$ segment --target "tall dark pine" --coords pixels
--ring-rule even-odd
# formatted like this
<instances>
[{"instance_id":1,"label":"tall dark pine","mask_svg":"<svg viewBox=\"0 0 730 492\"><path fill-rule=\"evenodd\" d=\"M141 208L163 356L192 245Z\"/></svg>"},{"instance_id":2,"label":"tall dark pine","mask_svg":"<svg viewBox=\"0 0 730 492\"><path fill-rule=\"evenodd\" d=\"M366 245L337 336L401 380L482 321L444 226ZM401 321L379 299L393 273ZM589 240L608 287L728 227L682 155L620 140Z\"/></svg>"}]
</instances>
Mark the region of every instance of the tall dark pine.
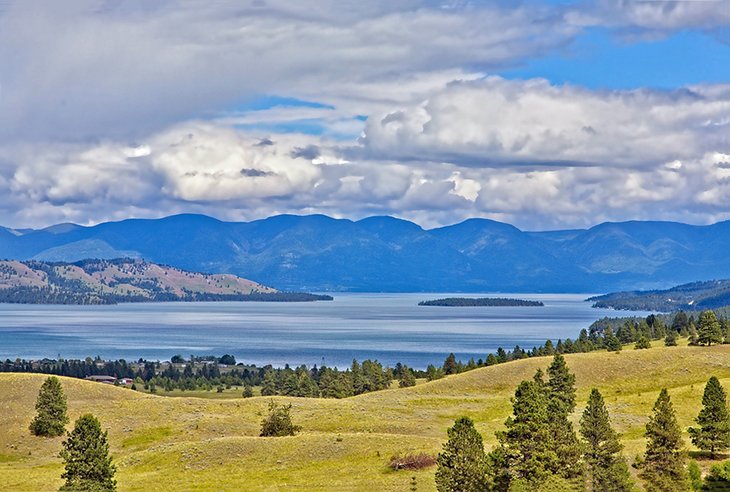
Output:
<instances>
[{"instance_id":1,"label":"tall dark pine","mask_svg":"<svg viewBox=\"0 0 730 492\"><path fill-rule=\"evenodd\" d=\"M686 458L684 453L681 432L668 392L666 388L661 390L660 394L653 408L653 413L646 427L647 446L645 456L644 467L640 475L645 481L645 487L648 492L683 492L689 490L689 482L685 466Z\"/></svg>"},{"instance_id":2,"label":"tall dark pine","mask_svg":"<svg viewBox=\"0 0 730 492\"><path fill-rule=\"evenodd\" d=\"M590 482L590 489L594 492L627 492L633 490L633 486L625 459L621 454L623 446L620 444L617 433L611 428L609 416L602 396L598 390L594 388L591 393L587 405L580 422L580 431L585 443L585 459Z\"/></svg>"},{"instance_id":3,"label":"tall dark pine","mask_svg":"<svg viewBox=\"0 0 730 492\"><path fill-rule=\"evenodd\" d=\"M583 470L580 463L581 453L581 446L569 418L575 408L576 402L575 375L571 373L567 366L565 359L561 354L556 354L547 370L548 378L546 385L547 393L547 404L550 433L550 444L557 457L551 472L566 478L578 477Z\"/></svg>"},{"instance_id":4,"label":"tall dark pine","mask_svg":"<svg viewBox=\"0 0 730 492\"><path fill-rule=\"evenodd\" d=\"M708 310L701 313L698 323L697 338L697 343L701 344L711 345L714 343L722 343L724 336L723 337L722 327L714 312L710 310Z\"/></svg>"},{"instance_id":5,"label":"tall dark pine","mask_svg":"<svg viewBox=\"0 0 730 492\"><path fill-rule=\"evenodd\" d=\"M53 437L62 435L65 431L65 426L69 421L67 414L67 403L65 395L59 379L54 376L50 376L45 381L41 387L35 406L37 414L30 425L30 429L33 434L38 436Z\"/></svg>"},{"instance_id":6,"label":"tall dark pine","mask_svg":"<svg viewBox=\"0 0 730 492\"><path fill-rule=\"evenodd\" d=\"M499 450L501 467L507 469L510 477L533 483L539 483L547 478L555 468L556 458L555 454L551 447L551 431L549 424L547 395L543 386L538 381L532 380L523 382L517 387L513 401L513 415L506 420L505 424L507 431L496 434L501 446Z\"/></svg>"},{"instance_id":7,"label":"tall dark pine","mask_svg":"<svg viewBox=\"0 0 730 492\"><path fill-rule=\"evenodd\" d=\"M66 480L60 491L82 491L105 492L116 490L116 482L114 476L116 470L109 455L109 448L107 432L102 432L100 422L92 414L85 414L76 421L74 429L68 435L67 439L63 444L63 448L60 454L65 463L65 470L61 477Z\"/></svg>"},{"instance_id":8,"label":"tall dark pine","mask_svg":"<svg viewBox=\"0 0 730 492\"><path fill-rule=\"evenodd\" d=\"M450 353L445 360L443 366L443 370L444 374L449 375L458 373L458 367L454 353Z\"/></svg>"},{"instance_id":9,"label":"tall dark pine","mask_svg":"<svg viewBox=\"0 0 730 492\"><path fill-rule=\"evenodd\" d=\"M716 451L727 450L730 446L730 417L728 410L725 391L717 378L713 375L706 385L702 401L703 407L695 421L700 427L688 429L693 444L703 451L709 451L713 459Z\"/></svg>"},{"instance_id":10,"label":"tall dark pine","mask_svg":"<svg viewBox=\"0 0 730 492\"><path fill-rule=\"evenodd\" d=\"M448 441L444 444L442 452L437 457L436 485L438 492L481 492L487 489L486 480L486 456L484 450L482 437L475 428L472 420L467 417L460 417L448 431Z\"/></svg>"}]
</instances>

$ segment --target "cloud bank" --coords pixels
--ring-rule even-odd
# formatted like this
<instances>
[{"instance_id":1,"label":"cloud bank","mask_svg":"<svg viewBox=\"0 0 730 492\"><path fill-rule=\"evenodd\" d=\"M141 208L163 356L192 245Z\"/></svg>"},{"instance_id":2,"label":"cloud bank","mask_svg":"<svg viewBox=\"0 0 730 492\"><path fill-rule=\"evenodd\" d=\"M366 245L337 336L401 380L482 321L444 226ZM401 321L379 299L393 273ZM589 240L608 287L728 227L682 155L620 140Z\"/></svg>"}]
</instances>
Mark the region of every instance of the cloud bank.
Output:
<instances>
[{"instance_id":1,"label":"cloud bank","mask_svg":"<svg viewBox=\"0 0 730 492\"><path fill-rule=\"evenodd\" d=\"M253 219L278 213L320 213L357 218L375 214L394 214L431 227L478 215L511 222L528 229L587 226L604 220L667 219L703 223L730 218L730 85L700 85L667 90L643 89L615 91L554 84L544 79L510 80L489 74L567 47L584 29L602 26L619 35L664 36L687 28L718 35L730 22L721 2L600 2L561 7L537 2L400 1L355 1L147 2L76 1L62 4L32 1L10 2L0 12L0 211L3 226L26 227L69 221L85 224L134 216L153 217L182 212L206 213L225 219ZM278 96L257 108L262 97Z\"/></svg>"}]
</instances>

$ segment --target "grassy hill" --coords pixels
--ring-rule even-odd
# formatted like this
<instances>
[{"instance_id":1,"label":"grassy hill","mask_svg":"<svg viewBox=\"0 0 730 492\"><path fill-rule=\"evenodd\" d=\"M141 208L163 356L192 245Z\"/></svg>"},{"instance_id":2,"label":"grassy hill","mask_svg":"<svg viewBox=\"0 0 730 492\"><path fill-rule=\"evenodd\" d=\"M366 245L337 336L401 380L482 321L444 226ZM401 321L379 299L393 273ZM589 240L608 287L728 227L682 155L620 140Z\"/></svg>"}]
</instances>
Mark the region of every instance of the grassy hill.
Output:
<instances>
[{"instance_id":1,"label":"grassy hill","mask_svg":"<svg viewBox=\"0 0 730 492\"><path fill-rule=\"evenodd\" d=\"M165 483L165 488L179 490L409 490L412 476L416 476L418 491L434 490L433 469L418 472L390 471L385 464L394 453L422 451L437 454L446 436L445 431L459 414L474 418L489 447L495 444L494 431L500 429L511 410L510 398L516 385L550 363L550 358L534 358L476 370L411 388L389 390L341 400L276 398L293 404L294 421L304 427L300 435L284 438L258 438L259 424L270 398L232 399L171 398L141 394L130 390L72 379L61 379L69 401L69 411L72 421L85 411L95 413L109 433L120 490L148 490ZM618 354L601 352L565 356L577 377L579 409L573 417L577 420L593 385L604 393L615 427L621 432L629 458L644 450L643 426L661 387L668 386L682 427L688 427L700 409L704 383L713 374L730 390L730 345L709 347L659 347L638 351L627 349ZM60 485L61 461L57 456L62 438L46 439L30 436L27 427L33 416L35 399L44 375L0 374L0 481L8 490L29 491L57 490ZM704 469L710 462L700 461Z\"/></svg>"},{"instance_id":2,"label":"grassy hill","mask_svg":"<svg viewBox=\"0 0 730 492\"><path fill-rule=\"evenodd\" d=\"M0 261L0 302L84 304L104 304L120 302L235 299L255 295L270 295L277 294L276 290L234 275L194 273L137 259L119 259L115 260L85 260L74 263L51 263L36 261Z\"/></svg>"}]
</instances>

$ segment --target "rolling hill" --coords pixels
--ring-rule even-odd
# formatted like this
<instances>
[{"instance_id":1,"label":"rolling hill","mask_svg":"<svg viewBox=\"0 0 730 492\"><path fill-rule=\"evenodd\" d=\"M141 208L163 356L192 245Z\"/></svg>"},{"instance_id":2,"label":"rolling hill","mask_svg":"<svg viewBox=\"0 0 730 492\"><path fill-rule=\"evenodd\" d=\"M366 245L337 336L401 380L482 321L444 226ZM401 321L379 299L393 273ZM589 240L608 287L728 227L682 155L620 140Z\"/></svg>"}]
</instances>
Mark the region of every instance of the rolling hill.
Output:
<instances>
[{"instance_id":1,"label":"rolling hill","mask_svg":"<svg viewBox=\"0 0 730 492\"><path fill-rule=\"evenodd\" d=\"M702 227L670 222L642 222L606 223L584 230L529 232L504 223L483 219L472 219L447 227L424 229L415 223L391 217L372 217L356 221L318 215L304 216L281 215L250 222L225 222L202 215L180 215L157 219L135 219L104 223L91 227L62 224L39 230L0 229L0 258L10 259L72 262L92 258L135 257L192 271L235 274L279 289L313 291L407 291L458 292L511 291L588 292L664 288L687 282L730 277L730 259L725 250L730 238L730 221Z\"/></svg>"},{"instance_id":2,"label":"rolling hill","mask_svg":"<svg viewBox=\"0 0 730 492\"><path fill-rule=\"evenodd\" d=\"M436 454L446 438L446 430L461 414L473 417L489 449L496 444L494 432L503 428L504 421L511 411L510 398L520 380L531 378L537 368L546 368L551 358L540 357L487 367L410 388L388 390L341 400L276 397L278 401L293 403L293 420L304 428L295 438L257 438L260 422L270 398L238 398L230 400L153 396L88 381L62 378L72 420L87 412L97 415L109 434L120 491L151 490L163 484L169 490L324 490L383 491L410 490L411 477L415 475L418 491L434 491L434 469L394 472L385 465L393 454L422 451ZM707 347L656 347L649 350L571 354L565 358L577 378L578 407L572 417L577 423L592 386L602 390L614 425L619 432L629 461L644 449L644 426L660 388L668 387L683 430L692 425L700 407L704 385L710 375L716 375L727 389L730 385L730 345ZM0 480L6 488L17 492L58 490L62 468L58 453L62 439L33 438L28 431L37 394L45 375L0 374ZM712 462L701 460L700 465L706 470Z\"/></svg>"},{"instance_id":3,"label":"rolling hill","mask_svg":"<svg viewBox=\"0 0 730 492\"><path fill-rule=\"evenodd\" d=\"M190 272L137 259L97 260L68 263L51 263L34 260L26 261L0 261L0 302L70 304L108 304L120 302L234 300L319 300L325 297L306 294L283 293L255 282L229 274L204 274Z\"/></svg>"}]
</instances>

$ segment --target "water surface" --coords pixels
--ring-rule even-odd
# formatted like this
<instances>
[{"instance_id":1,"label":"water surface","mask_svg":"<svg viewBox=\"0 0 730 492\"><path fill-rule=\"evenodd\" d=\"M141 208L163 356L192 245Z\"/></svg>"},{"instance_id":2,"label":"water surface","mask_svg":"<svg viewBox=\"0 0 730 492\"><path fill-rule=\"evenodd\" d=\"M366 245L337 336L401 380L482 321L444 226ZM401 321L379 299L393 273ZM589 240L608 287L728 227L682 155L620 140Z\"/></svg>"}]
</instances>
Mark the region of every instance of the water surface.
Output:
<instances>
[{"instance_id":1,"label":"water surface","mask_svg":"<svg viewBox=\"0 0 730 492\"><path fill-rule=\"evenodd\" d=\"M106 358L165 360L176 354L213 355L233 354L240 361L261 365L308 364L347 366L353 359L376 358L387 364L404 363L420 369L431 363L440 364L450 351L462 359L481 358L501 347L510 350L517 344L526 349L541 344L547 339L575 338L580 331L602 316L617 316L616 311L592 308L583 300L591 294L503 294L499 296L543 301L545 307L433 307L417 306L418 301L459 295L451 294L347 294L336 294L333 302L299 303L274 303L252 302L123 304L111 306L64 306L0 304L0 358L80 358L97 355Z\"/></svg>"}]
</instances>

